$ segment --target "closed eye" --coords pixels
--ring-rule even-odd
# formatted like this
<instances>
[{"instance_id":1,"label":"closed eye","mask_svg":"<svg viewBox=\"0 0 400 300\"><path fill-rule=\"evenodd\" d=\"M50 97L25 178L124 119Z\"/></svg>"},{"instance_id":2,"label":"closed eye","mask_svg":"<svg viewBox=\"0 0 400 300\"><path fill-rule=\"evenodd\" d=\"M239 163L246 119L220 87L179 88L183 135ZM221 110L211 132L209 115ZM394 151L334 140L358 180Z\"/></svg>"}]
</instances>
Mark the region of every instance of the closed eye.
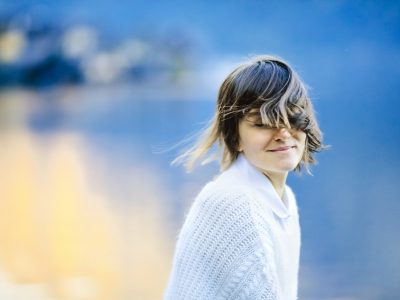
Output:
<instances>
[{"instance_id":1,"label":"closed eye","mask_svg":"<svg viewBox=\"0 0 400 300\"><path fill-rule=\"evenodd\" d=\"M272 127L266 124L260 123L253 123L253 126L258 128L271 129Z\"/></svg>"},{"instance_id":2,"label":"closed eye","mask_svg":"<svg viewBox=\"0 0 400 300\"><path fill-rule=\"evenodd\" d=\"M271 125L263 124L261 118L255 118L254 120L250 119L246 120L250 126L258 128L267 129L272 129L273 127L269 126Z\"/></svg>"}]
</instances>

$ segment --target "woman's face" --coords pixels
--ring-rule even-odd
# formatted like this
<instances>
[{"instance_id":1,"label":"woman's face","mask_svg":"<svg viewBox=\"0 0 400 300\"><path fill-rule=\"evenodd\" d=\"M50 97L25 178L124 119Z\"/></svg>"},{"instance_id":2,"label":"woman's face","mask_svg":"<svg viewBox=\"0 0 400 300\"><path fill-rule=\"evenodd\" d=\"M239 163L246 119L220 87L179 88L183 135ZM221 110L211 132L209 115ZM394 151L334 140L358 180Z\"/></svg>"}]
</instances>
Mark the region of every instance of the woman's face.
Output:
<instances>
[{"instance_id":1,"label":"woman's face","mask_svg":"<svg viewBox=\"0 0 400 300\"><path fill-rule=\"evenodd\" d=\"M248 160L257 168L265 174L273 176L275 174L287 175L288 172L294 169L298 165L302 158L305 146L306 134L301 130L282 128L271 128L261 123L261 116L248 116L240 120L239 125L239 145L238 150L243 153Z\"/></svg>"}]
</instances>

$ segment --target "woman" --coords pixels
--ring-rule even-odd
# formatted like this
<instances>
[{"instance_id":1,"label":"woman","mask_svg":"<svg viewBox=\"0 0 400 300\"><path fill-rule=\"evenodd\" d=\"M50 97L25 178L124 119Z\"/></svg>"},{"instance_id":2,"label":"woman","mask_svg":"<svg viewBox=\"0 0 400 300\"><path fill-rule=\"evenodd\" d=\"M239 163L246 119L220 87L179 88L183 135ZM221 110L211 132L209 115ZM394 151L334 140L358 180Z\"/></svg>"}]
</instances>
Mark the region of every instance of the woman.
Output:
<instances>
[{"instance_id":1,"label":"woman","mask_svg":"<svg viewBox=\"0 0 400 300\"><path fill-rule=\"evenodd\" d=\"M165 294L165 299L274 299L291 300L297 298L297 294L300 242L300 231L295 195L285 183L289 171L305 168L309 173L309 165L315 163L314 153L323 149L322 138L306 88L294 70L284 60L270 56L258 56L241 65L228 75L219 90L216 113L210 126L198 143L191 149L179 157L177 161L184 161L189 170L206 155L216 142L222 151L221 166L223 171L216 179L208 183L195 199L179 235L176 247L171 275Z\"/></svg>"}]
</instances>

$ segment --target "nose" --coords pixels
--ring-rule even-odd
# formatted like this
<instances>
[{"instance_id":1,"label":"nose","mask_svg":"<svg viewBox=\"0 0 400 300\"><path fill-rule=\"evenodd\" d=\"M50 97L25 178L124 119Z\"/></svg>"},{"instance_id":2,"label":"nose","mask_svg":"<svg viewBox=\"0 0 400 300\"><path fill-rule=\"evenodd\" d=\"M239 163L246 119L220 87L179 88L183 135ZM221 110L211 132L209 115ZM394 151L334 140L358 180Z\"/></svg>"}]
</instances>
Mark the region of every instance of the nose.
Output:
<instances>
[{"instance_id":1,"label":"nose","mask_svg":"<svg viewBox=\"0 0 400 300\"><path fill-rule=\"evenodd\" d=\"M285 140L291 137L292 135L289 129L287 128L278 128L275 133L275 137L274 135L275 140Z\"/></svg>"}]
</instances>

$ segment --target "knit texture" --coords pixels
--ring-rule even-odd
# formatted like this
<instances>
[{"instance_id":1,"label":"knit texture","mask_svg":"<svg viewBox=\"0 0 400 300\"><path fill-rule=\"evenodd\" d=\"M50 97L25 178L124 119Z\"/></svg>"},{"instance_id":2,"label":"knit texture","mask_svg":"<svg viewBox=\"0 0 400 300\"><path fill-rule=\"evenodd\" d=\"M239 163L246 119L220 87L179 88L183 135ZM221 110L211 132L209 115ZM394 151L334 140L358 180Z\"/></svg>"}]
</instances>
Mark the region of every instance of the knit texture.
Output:
<instances>
[{"instance_id":1,"label":"knit texture","mask_svg":"<svg viewBox=\"0 0 400 300\"><path fill-rule=\"evenodd\" d=\"M291 209L284 218L278 217L266 194L259 190L250 174L256 174L247 161L242 159L228 172L224 173L216 180L207 184L196 198L187 216L177 241L171 274L165 294L164 300L195 299L237 299L296 300L298 263L300 241L297 211L294 196L287 187L286 193ZM266 186L269 190L273 187L268 181ZM279 198L271 200L283 202ZM262 176L263 183L268 179Z\"/></svg>"}]
</instances>

